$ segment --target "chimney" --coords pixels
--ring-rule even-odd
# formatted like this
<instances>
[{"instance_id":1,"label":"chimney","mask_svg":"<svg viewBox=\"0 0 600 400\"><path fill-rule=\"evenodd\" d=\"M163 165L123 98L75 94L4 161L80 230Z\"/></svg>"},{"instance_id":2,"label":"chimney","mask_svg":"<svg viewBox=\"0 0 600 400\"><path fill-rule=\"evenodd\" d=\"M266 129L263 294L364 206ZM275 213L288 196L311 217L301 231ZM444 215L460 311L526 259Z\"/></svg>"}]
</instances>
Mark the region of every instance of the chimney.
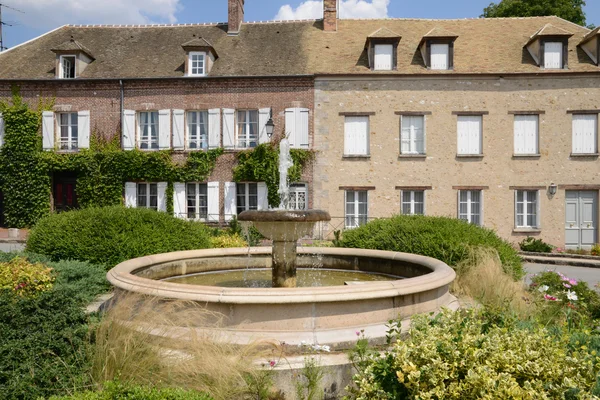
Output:
<instances>
[{"instance_id":1,"label":"chimney","mask_svg":"<svg viewBox=\"0 0 600 400\"><path fill-rule=\"evenodd\" d=\"M324 31L329 32L337 32L338 9L337 4L338 0L323 0L323 15Z\"/></svg>"},{"instance_id":2,"label":"chimney","mask_svg":"<svg viewBox=\"0 0 600 400\"><path fill-rule=\"evenodd\" d=\"M228 35L238 35L242 23L244 18L244 0L228 0Z\"/></svg>"}]
</instances>

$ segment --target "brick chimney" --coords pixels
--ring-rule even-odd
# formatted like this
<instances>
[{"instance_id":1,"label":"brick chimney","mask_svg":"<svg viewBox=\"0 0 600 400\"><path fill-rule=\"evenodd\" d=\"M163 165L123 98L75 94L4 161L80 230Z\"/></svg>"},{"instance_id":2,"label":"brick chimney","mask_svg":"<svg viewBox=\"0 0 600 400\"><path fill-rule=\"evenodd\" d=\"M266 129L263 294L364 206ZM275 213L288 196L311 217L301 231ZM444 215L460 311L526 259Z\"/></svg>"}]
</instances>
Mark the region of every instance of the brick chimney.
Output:
<instances>
[{"instance_id":1,"label":"brick chimney","mask_svg":"<svg viewBox=\"0 0 600 400\"><path fill-rule=\"evenodd\" d=\"M241 27L244 17L244 0L228 0L228 35L237 35Z\"/></svg>"},{"instance_id":2,"label":"brick chimney","mask_svg":"<svg viewBox=\"0 0 600 400\"><path fill-rule=\"evenodd\" d=\"M324 31L333 32L337 31L338 10L337 8L338 0L323 0L323 15Z\"/></svg>"}]
</instances>

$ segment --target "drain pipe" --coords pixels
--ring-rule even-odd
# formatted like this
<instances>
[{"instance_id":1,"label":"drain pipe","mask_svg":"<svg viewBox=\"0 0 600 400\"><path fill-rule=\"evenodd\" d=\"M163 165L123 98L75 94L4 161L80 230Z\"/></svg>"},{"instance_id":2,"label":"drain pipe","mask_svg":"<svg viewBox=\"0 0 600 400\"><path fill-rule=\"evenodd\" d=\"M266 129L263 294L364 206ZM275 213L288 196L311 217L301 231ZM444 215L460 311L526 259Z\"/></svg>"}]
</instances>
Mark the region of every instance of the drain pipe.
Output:
<instances>
[{"instance_id":1,"label":"drain pipe","mask_svg":"<svg viewBox=\"0 0 600 400\"><path fill-rule=\"evenodd\" d=\"M123 81L119 79L120 91L120 121L121 131L121 135L122 137L124 118L124 114L123 116L124 110L124 90Z\"/></svg>"}]
</instances>

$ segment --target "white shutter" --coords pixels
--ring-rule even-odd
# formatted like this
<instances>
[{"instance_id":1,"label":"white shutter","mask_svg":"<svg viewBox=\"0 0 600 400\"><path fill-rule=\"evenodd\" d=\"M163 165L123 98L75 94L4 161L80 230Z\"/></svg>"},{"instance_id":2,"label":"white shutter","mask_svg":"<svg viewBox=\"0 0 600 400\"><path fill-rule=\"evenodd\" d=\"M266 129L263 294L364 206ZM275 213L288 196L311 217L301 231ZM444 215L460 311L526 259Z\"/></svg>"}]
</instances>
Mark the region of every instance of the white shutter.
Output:
<instances>
[{"instance_id":1,"label":"white shutter","mask_svg":"<svg viewBox=\"0 0 600 400\"><path fill-rule=\"evenodd\" d=\"M344 147L346 155L368 155L368 123L369 119L368 116L346 116L345 121L345 130Z\"/></svg>"},{"instance_id":2,"label":"white shutter","mask_svg":"<svg viewBox=\"0 0 600 400\"><path fill-rule=\"evenodd\" d=\"M383 45L374 45L374 70L391 70L393 61L393 45L389 44Z\"/></svg>"},{"instance_id":3,"label":"white shutter","mask_svg":"<svg viewBox=\"0 0 600 400\"><path fill-rule=\"evenodd\" d=\"M207 186L208 216L208 222L219 222L219 209L220 205L219 198L219 182L208 182Z\"/></svg>"},{"instance_id":4,"label":"white shutter","mask_svg":"<svg viewBox=\"0 0 600 400\"><path fill-rule=\"evenodd\" d=\"M227 149L228 148L235 148L235 120L234 116L235 110L233 109L223 109L223 147Z\"/></svg>"},{"instance_id":5,"label":"white shutter","mask_svg":"<svg viewBox=\"0 0 600 400\"><path fill-rule=\"evenodd\" d=\"M470 149L469 154L481 154L481 140L482 116L471 116L469 126L469 147Z\"/></svg>"},{"instance_id":6,"label":"white shutter","mask_svg":"<svg viewBox=\"0 0 600 400\"><path fill-rule=\"evenodd\" d=\"M425 154L425 116L414 116L412 118L413 122L414 130L415 152L418 154Z\"/></svg>"},{"instance_id":7,"label":"white shutter","mask_svg":"<svg viewBox=\"0 0 600 400\"><path fill-rule=\"evenodd\" d=\"M525 133L523 120L520 115L515 115L514 122L514 154L526 154Z\"/></svg>"},{"instance_id":8,"label":"white shutter","mask_svg":"<svg viewBox=\"0 0 600 400\"><path fill-rule=\"evenodd\" d=\"M167 183L165 182L160 182L158 183L157 184L157 193L158 211L161 211L166 212L167 209L166 204L166 195Z\"/></svg>"},{"instance_id":9,"label":"white shutter","mask_svg":"<svg viewBox=\"0 0 600 400\"><path fill-rule=\"evenodd\" d=\"M573 153L578 154L588 154L597 152L597 125L598 119L597 114L573 114L573 139L572 137L573 144Z\"/></svg>"},{"instance_id":10,"label":"white shutter","mask_svg":"<svg viewBox=\"0 0 600 400\"><path fill-rule=\"evenodd\" d=\"M544 68L549 69L562 69L563 48L563 44L559 42L545 42L544 47Z\"/></svg>"},{"instance_id":11,"label":"white shutter","mask_svg":"<svg viewBox=\"0 0 600 400\"><path fill-rule=\"evenodd\" d=\"M258 182L257 185L257 209L260 210L266 210L269 208L268 199L268 190L267 186L265 182Z\"/></svg>"},{"instance_id":12,"label":"white shutter","mask_svg":"<svg viewBox=\"0 0 600 400\"><path fill-rule=\"evenodd\" d=\"M410 153L410 130L411 120L410 116L401 116L401 146L400 150L401 154L406 154Z\"/></svg>"},{"instance_id":13,"label":"white shutter","mask_svg":"<svg viewBox=\"0 0 600 400\"><path fill-rule=\"evenodd\" d=\"M168 108L167 110L159 110L159 149L163 150L164 149L171 149L171 130L170 128L171 112Z\"/></svg>"},{"instance_id":14,"label":"white shutter","mask_svg":"<svg viewBox=\"0 0 600 400\"><path fill-rule=\"evenodd\" d=\"M122 133L122 146L124 150L131 150L135 148L136 137L135 111L133 110L123 110Z\"/></svg>"},{"instance_id":15,"label":"white shutter","mask_svg":"<svg viewBox=\"0 0 600 400\"><path fill-rule=\"evenodd\" d=\"M209 149L219 148L220 144L221 122L220 109L208 109L208 125L209 123L208 132L208 143Z\"/></svg>"},{"instance_id":16,"label":"white shutter","mask_svg":"<svg viewBox=\"0 0 600 400\"><path fill-rule=\"evenodd\" d=\"M432 44L430 49L431 55L430 53L431 61L431 69L438 70L448 70L449 48L449 44Z\"/></svg>"},{"instance_id":17,"label":"white shutter","mask_svg":"<svg viewBox=\"0 0 600 400\"><path fill-rule=\"evenodd\" d=\"M514 124L514 154L537 154L538 152L537 145L538 141L537 137L538 133L538 115L515 115Z\"/></svg>"},{"instance_id":18,"label":"white shutter","mask_svg":"<svg viewBox=\"0 0 600 400\"><path fill-rule=\"evenodd\" d=\"M295 112L296 108L287 108L285 111L285 134L289 141L290 147L296 147L296 133Z\"/></svg>"},{"instance_id":19,"label":"white shutter","mask_svg":"<svg viewBox=\"0 0 600 400\"><path fill-rule=\"evenodd\" d=\"M125 206L127 207L136 208L137 206L137 184L134 182L126 182L125 185Z\"/></svg>"},{"instance_id":20,"label":"white shutter","mask_svg":"<svg viewBox=\"0 0 600 400\"><path fill-rule=\"evenodd\" d=\"M42 123L43 145L43 150L53 150L55 146L55 130L54 113L51 111L44 111L42 114Z\"/></svg>"},{"instance_id":21,"label":"white shutter","mask_svg":"<svg viewBox=\"0 0 600 400\"><path fill-rule=\"evenodd\" d=\"M237 214L236 205L236 182L225 182L224 191L224 213L225 221L229 221Z\"/></svg>"},{"instance_id":22,"label":"white shutter","mask_svg":"<svg viewBox=\"0 0 600 400\"><path fill-rule=\"evenodd\" d=\"M173 148L176 150L184 150L185 146L185 119L184 117L185 111L180 109L173 109Z\"/></svg>"},{"instance_id":23,"label":"white shutter","mask_svg":"<svg viewBox=\"0 0 600 400\"><path fill-rule=\"evenodd\" d=\"M0 113L0 147L2 147L4 143L5 127L4 121L2 113Z\"/></svg>"},{"instance_id":24,"label":"white shutter","mask_svg":"<svg viewBox=\"0 0 600 400\"><path fill-rule=\"evenodd\" d=\"M469 127L470 122L468 116L460 116L459 114L457 122L457 151L459 155L469 154L469 135L470 125Z\"/></svg>"},{"instance_id":25,"label":"white shutter","mask_svg":"<svg viewBox=\"0 0 600 400\"><path fill-rule=\"evenodd\" d=\"M296 111L296 147L303 148L309 148L309 109L305 108L297 108Z\"/></svg>"},{"instance_id":26,"label":"white shutter","mask_svg":"<svg viewBox=\"0 0 600 400\"><path fill-rule=\"evenodd\" d=\"M173 206L174 216L178 218L185 219L187 215L186 208L186 188L185 183L173 183Z\"/></svg>"},{"instance_id":27,"label":"white shutter","mask_svg":"<svg viewBox=\"0 0 600 400\"><path fill-rule=\"evenodd\" d=\"M266 131L266 125L270 117L271 113L271 108L263 108L259 110L258 128L259 130L259 144L266 143L270 141Z\"/></svg>"},{"instance_id":28,"label":"white shutter","mask_svg":"<svg viewBox=\"0 0 600 400\"><path fill-rule=\"evenodd\" d=\"M78 149L86 149L90 147L90 111L78 111L78 119L77 123L78 127Z\"/></svg>"}]
</instances>

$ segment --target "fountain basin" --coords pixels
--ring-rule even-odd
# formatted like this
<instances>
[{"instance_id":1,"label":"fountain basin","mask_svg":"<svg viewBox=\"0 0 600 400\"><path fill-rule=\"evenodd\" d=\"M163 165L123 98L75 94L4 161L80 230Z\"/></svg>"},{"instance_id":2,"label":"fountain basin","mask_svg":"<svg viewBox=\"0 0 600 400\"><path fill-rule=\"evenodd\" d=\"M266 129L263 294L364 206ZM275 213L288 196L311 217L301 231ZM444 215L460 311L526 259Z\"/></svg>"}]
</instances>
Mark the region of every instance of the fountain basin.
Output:
<instances>
[{"instance_id":1,"label":"fountain basin","mask_svg":"<svg viewBox=\"0 0 600 400\"><path fill-rule=\"evenodd\" d=\"M264 236L276 241L295 241L304 236L311 234L315 223L321 221L331 221L330 213L320 210L249 210L241 213L238 217L238 221L252 222L259 232Z\"/></svg>"},{"instance_id":2,"label":"fountain basin","mask_svg":"<svg viewBox=\"0 0 600 400\"><path fill-rule=\"evenodd\" d=\"M178 252L143 257L123 262L108 272L107 277L118 293L128 292L169 299L181 299L200 303L209 310L224 317L223 327L228 333L226 341L243 344L259 339L274 339L295 345L302 341L329 345L333 348L347 348L356 342L356 331L362 330L375 343L385 341L386 323L391 319L408 319L412 314L433 312L454 303L455 299L449 292L449 285L455 278L455 272L440 260L411 254L373 250L336 248L298 248L298 267L310 265L316 257L325 268L343 269L397 275L406 279L362 283L358 285L302 288L233 288L202 286L170 282L161 279L202 272L249 268L271 268L271 248L255 248L215 249Z\"/></svg>"}]
</instances>

